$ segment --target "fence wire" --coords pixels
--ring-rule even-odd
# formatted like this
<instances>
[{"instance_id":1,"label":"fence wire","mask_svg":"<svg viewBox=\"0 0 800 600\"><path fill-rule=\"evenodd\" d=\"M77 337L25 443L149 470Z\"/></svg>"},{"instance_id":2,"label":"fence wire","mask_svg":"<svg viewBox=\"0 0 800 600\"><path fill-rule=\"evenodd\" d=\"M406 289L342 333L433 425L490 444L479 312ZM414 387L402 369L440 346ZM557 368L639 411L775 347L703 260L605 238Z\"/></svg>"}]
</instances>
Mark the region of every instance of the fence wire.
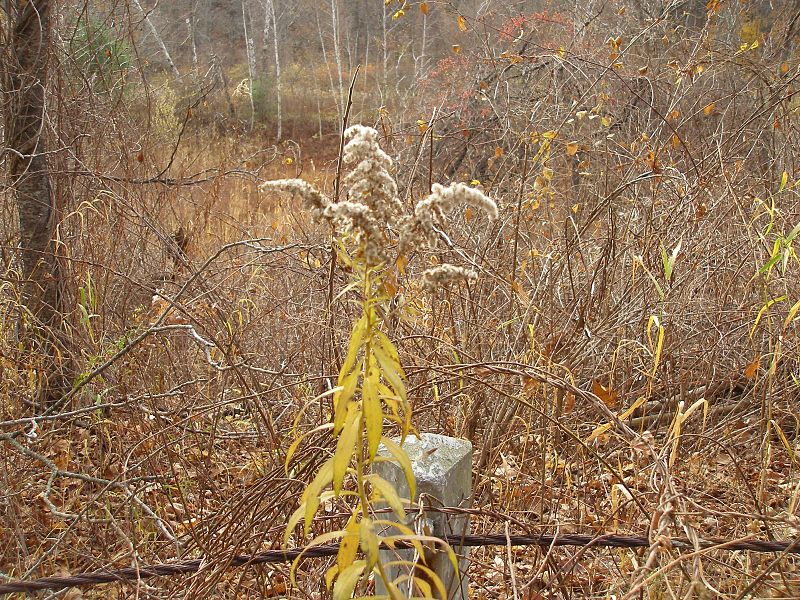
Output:
<instances>
[{"instance_id":1,"label":"fence wire","mask_svg":"<svg viewBox=\"0 0 800 600\"><path fill-rule=\"evenodd\" d=\"M0 595L16 593L28 593L44 590L57 590L80 586L94 586L99 584L141 580L153 577L166 577L194 573L206 567L219 564L223 557L204 557L195 559L146 566L88 572L66 576L55 576L26 581L12 581L0 585ZM543 535L529 536L523 535L488 534L484 535L449 535L442 538L453 547L508 546L528 546L547 547L564 546L610 548L645 548L653 545L649 537L617 534L608 534L593 536L581 534ZM675 538L667 541L675 549L695 550L700 549L769 553L800 554L800 537L790 541L767 541L748 539L731 540L713 539L700 540L699 547L685 538ZM283 550L267 550L253 555L237 555L224 559L228 568L232 568L270 563L280 563L291 562L298 558L317 558L335 556L339 547L337 543L309 548L298 548ZM410 544L394 544L395 549L411 548Z\"/></svg>"}]
</instances>

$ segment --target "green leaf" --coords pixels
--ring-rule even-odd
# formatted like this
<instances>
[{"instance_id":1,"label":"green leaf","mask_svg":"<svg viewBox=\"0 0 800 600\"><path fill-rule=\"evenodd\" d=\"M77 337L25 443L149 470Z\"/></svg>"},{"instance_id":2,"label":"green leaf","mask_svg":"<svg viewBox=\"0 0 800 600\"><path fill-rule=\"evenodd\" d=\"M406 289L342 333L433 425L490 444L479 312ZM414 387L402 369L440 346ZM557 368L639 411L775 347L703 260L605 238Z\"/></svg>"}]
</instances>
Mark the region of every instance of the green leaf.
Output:
<instances>
[{"instance_id":1,"label":"green leaf","mask_svg":"<svg viewBox=\"0 0 800 600\"><path fill-rule=\"evenodd\" d=\"M793 241L800 231L800 222L798 222L791 231L788 236L787 236L785 241L787 245L790 245Z\"/></svg>"},{"instance_id":2,"label":"green leaf","mask_svg":"<svg viewBox=\"0 0 800 600\"><path fill-rule=\"evenodd\" d=\"M781 256L780 254L776 254L771 257L769 261L762 266L758 271L757 274L763 274L770 271L779 260L780 260Z\"/></svg>"}]
</instances>

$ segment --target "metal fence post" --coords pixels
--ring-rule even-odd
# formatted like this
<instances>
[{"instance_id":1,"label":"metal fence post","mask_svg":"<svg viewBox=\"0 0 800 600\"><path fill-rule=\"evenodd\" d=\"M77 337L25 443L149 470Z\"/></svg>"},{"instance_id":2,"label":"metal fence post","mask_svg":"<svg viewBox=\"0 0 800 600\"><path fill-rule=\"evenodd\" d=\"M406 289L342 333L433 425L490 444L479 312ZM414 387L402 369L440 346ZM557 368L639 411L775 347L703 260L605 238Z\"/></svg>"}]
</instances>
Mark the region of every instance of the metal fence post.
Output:
<instances>
[{"instance_id":1,"label":"metal fence post","mask_svg":"<svg viewBox=\"0 0 800 600\"><path fill-rule=\"evenodd\" d=\"M467 508L472 499L472 445L470 441L435 434L423 433L420 438L409 436L402 445L410 458L416 481L416 497L411 500L427 509L446 506ZM444 584L449 600L467 600L468 583L465 573L467 562L462 559L459 564L459 573L455 572L446 554L442 552L435 552L427 557L429 564ZM425 513L425 522L420 523L413 514L409 515L407 525L418 530L424 526L436 536L469 534L469 519L467 514L451 515L430 511ZM375 464L374 471L395 486L401 497L409 498L409 490L403 470L394 462L382 461ZM413 550L394 551L382 550L382 562L401 559L411 561L416 558ZM394 580L400 573L399 567L390 567L387 574ZM376 585L376 594L387 594L381 580ZM463 556L466 548L452 546L456 553ZM383 456L389 456L383 447L379 453ZM413 595L409 591L406 585L401 591Z\"/></svg>"}]
</instances>

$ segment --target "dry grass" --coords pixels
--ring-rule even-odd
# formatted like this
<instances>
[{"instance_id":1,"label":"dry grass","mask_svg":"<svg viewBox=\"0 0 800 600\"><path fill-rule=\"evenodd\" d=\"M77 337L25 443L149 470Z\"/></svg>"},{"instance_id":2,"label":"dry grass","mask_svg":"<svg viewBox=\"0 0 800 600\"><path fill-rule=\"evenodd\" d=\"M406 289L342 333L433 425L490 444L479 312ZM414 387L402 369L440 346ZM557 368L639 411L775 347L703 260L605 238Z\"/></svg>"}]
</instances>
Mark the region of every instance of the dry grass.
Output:
<instances>
[{"instance_id":1,"label":"dry grass","mask_svg":"<svg viewBox=\"0 0 800 600\"><path fill-rule=\"evenodd\" d=\"M482 273L478 283L425 295L409 281L397 281L402 303L392 334L403 354L417 428L470 439L475 447L475 506L487 510L473 530L526 532L653 533L668 500L665 536L790 539L798 536L798 343L790 308L798 298L798 260L786 238L799 221L797 62L784 73L778 52L736 56L734 48L710 48L703 76L674 90L674 59L689 65L691 39L650 60L646 77L609 69L592 50L567 56L574 70L566 72L552 52L540 60L524 50L505 62L474 61L475 76L462 84L473 94L458 107L443 107L432 129L416 126L421 114L382 114L378 121L410 200L424 195L429 179L477 179L501 203L502 219L494 225L471 213L454 215L452 246L410 256L409 275L434 262L473 262ZM282 466L296 419L305 431L329 419L328 401L310 402L331 384L354 309L347 296L336 298L348 275L331 267L330 237L293 202L257 192L260 180L299 175L331 190L335 172L336 136L270 145L267 133L215 135L199 108L181 140L166 182L136 183L167 164L176 131L136 135L117 117L98 122L76 102L68 128L93 130L104 146L82 151L83 166L55 157L56 187L68 206L58 227L73 309L67 319L81 377L75 393L52 417L29 421L39 358L19 347L15 333L20 313L12 213L4 208L0 422L3 437L0 462L0 576L17 578L151 563L202 554L216 558L195 577L84 590L84 597L266 597L282 594L285 568L225 571L225 556L279 546L284 524L315 465L331 450L310 439L287 478ZM712 550L690 554L663 547L646 572L647 552L567 549L507 551L493 548L472 553L475 598L621 597L643 581L642 598L744 597L794 598L800 593L796 559ZM641 398L644 404L625 419L635 431L651 431L656 462L612 429L588 441L606 417L587 396L620 415ZM298 595L317 597L324 561L303 563ZM674 417L701 399L706 402L675 431ZM338 527L334 503L316 533ZM764 271L777 242L788 259ZM189 240L183 251L169 235L182 227ZM669 278L662 262L680 244ZM559 132L545 149L546 131Z\"/></svg>"}]
</instances>

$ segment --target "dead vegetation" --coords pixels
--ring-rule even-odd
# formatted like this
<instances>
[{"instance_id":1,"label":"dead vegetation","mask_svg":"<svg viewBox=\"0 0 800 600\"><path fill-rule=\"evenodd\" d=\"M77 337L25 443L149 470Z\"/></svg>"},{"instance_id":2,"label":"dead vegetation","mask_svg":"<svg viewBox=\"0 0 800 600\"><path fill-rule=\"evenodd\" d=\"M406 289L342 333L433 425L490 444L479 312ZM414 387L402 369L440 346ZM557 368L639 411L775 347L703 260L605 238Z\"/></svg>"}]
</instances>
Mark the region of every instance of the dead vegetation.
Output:
<instances>
[{"instance_id":1,"label":"dead vegetation","mask_svg":"<svg viewBox=\"0 0 800 600\"><path fill-rule=\"evenodd\" d=\"M469 438L475 446L475 532L651 534L649 551L487 548L471 553L472 598L796 598L800 593L796 559L719 550L681 552L661 543L667 537L794 539L798 533L798 260L794 245L800 224L798 58L788 5L767 15L773 29L748 35L749 15L726 3L710 2L696 28L666 12L648 21L609 7L581 29L559 11L466 19L450 54L415 84L413 106L384 105L356 84L354 119L375 125L395 166L406 206L426 195L431 181L473 181L499 202L502 216L493 224L469 209L453 215L453 228L434 251L413 251L393 287L395 314L388 334L400 349L417 429ZM331 418L329 400L310 401L332 386L357 306L341 291L348 282L346 267L333 263L332 238L293 200L258 191L263 180L299 176L333 193L339 136L312 137L317 123L295 124L293 141L275 142L272 124L251 131L217 115L228 100L220 90L155 83L127 96L105 95L65 77L47 132L58 149L49 158L55 193L61 202L56 245L69 309L62 324L77 370L72 390L48 407L36 406L45 357L19 342L31 322L22 302L17 223L10 201L2 205L2 333L0 362L0 581L205 556L214 558L198 575L66 592L62 597L219 598L324 595L324 560L302 563L299 589L288 587L286 568L226 570L226 557L280 546L284 525L315 467L333 450L313 436L300 448L287 475L283 461L296 425L306 432ZM480 273L478 281L425 294L410 277L426 267L449 262L467 263ZM315 524L315 534L339 528L343 507L334 501ZM608 422L612 412L650 444L641 449Z\"/></svg>"}]
</instances>

